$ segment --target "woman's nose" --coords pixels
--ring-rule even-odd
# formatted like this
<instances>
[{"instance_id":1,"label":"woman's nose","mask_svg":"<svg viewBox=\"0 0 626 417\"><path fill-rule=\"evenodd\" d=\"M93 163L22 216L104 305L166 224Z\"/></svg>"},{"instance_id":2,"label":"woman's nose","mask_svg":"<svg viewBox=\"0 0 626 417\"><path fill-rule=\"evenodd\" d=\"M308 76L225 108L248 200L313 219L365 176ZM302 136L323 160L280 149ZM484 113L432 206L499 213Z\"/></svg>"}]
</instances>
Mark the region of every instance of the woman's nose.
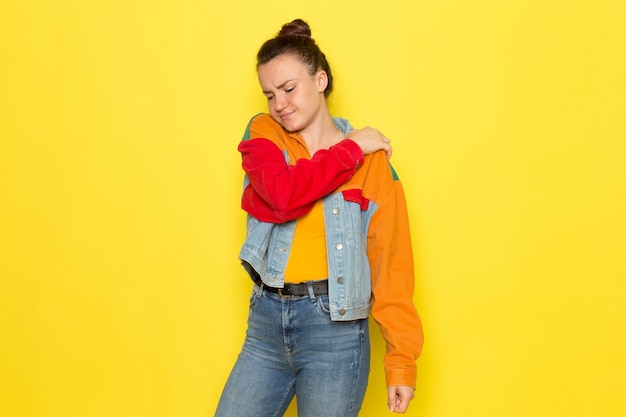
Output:
<instances>
[{"instance_id":1,"label":"woman's nose","mask_svg":"<svg viewBox=\"0 0 626 417\"><path fill-rule=\"evenodd\" d=\"M275 99L274 103L274 107L277 112L279 112L284 109L287 105L287 103L285 99L281 97L276 96Z\"/></svg>"}]
</instances>

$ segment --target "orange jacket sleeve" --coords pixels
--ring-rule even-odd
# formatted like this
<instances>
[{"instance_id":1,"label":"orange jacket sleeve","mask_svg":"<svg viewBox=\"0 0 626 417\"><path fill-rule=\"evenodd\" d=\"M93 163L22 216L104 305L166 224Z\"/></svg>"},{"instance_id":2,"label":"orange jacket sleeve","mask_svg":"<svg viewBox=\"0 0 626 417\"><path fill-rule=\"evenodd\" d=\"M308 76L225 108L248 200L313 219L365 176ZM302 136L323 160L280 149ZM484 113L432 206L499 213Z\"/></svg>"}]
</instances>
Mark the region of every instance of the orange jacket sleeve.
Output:
<instances>
[{"instance_id":1,"label":"orange jacket sleeve","mask_svg":"<svg viewBox=\"0 0 626 417\"><path fill-rule=\"evenodd\" d=\"M389 386L405 385L415 387L417 374L416 360L421 353L423 342L423 334L421 321L412 300L414 292L414 268L408 216L403 189L399 180L394 179L391 185L381 184L380 188L389 190L381 198L377 212L373 215L368 236L368 256L370 261L372 280L372 316L379 326L386 343L386 352L384 360L387 384Z\"/></svg>"}]
</instances>

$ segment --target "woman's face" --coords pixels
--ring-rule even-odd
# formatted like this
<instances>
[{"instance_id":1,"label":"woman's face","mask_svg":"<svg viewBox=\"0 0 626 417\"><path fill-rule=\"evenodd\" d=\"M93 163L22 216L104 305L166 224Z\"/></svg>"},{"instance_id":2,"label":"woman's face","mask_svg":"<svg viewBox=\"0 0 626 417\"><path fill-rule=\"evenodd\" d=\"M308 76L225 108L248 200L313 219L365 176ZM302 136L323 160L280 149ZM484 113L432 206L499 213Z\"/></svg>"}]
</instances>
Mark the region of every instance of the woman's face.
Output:
<instances>
[{"instance_id":1,"label":"woman's face","mask_svg":"<svg viewBox=\"0 0 626 417\"><path fill-rule=\"evenodd\" d=\"M327 85L327 77L324 71L317 71L314 75L310 75L305 64L293 55L281 55L258 67L258 77L263 93L268 99L269 114L286 130L290 132L297 132L303 130L311 124L325 107L324 91Z\"/></svg>"}]
</instances>

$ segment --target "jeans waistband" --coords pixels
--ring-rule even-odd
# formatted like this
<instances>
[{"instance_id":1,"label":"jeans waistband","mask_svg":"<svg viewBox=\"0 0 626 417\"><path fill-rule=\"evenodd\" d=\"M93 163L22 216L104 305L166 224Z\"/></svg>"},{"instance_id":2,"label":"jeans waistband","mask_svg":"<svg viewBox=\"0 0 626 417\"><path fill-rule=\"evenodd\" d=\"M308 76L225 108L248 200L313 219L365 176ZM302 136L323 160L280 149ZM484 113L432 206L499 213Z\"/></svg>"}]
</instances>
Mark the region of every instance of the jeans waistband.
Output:
<instances>
[{"instance_id":1,"label":"jeans waistband","mask_svg":"<svg viewBox=\"0 0 626 417\"><path fill-rule=\"evenodd\" d=\"M328 295L328 280L310 281L299 283L285 283L283 288L270 287L264 284L258 275L254 277L254 282L259 286L263 288L263 290L283 296L305 296L309 295L309 286L310 284L314 295Z\"/></svg>"}]
</instances>

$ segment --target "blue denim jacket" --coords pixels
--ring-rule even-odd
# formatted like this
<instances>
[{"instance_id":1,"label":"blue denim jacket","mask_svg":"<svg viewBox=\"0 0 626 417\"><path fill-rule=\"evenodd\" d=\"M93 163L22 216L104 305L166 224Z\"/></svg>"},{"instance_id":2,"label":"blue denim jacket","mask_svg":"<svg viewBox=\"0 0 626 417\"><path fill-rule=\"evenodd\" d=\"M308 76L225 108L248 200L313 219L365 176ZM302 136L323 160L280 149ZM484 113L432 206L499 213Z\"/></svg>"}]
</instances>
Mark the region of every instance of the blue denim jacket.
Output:
<instances>
[{"instance_id":1,"label":"blue denim jacket","mask_svg":"<svg viewBox=\"0 0 626 417\"><path fill-rule=\"evenodd\" d=\"M342 193L334 193L324 197L323 201L328 257L329 298L331 319L335 321L346 321L367 318L370 311L371 287L370 270L367 254L367 233L371 218L378 207L373 201L366 210L362 210L359 204L344 200ZM279 224L261 222L248 214L246 238L238 258L252 277L255 271L266 285L279 288L284 286L284 275L295 232L295 221ZM346 119L334 118L336 126L346 135L354 129ZM284 153L288 163L288 155Z\"/></svg>"}]
</instances>

